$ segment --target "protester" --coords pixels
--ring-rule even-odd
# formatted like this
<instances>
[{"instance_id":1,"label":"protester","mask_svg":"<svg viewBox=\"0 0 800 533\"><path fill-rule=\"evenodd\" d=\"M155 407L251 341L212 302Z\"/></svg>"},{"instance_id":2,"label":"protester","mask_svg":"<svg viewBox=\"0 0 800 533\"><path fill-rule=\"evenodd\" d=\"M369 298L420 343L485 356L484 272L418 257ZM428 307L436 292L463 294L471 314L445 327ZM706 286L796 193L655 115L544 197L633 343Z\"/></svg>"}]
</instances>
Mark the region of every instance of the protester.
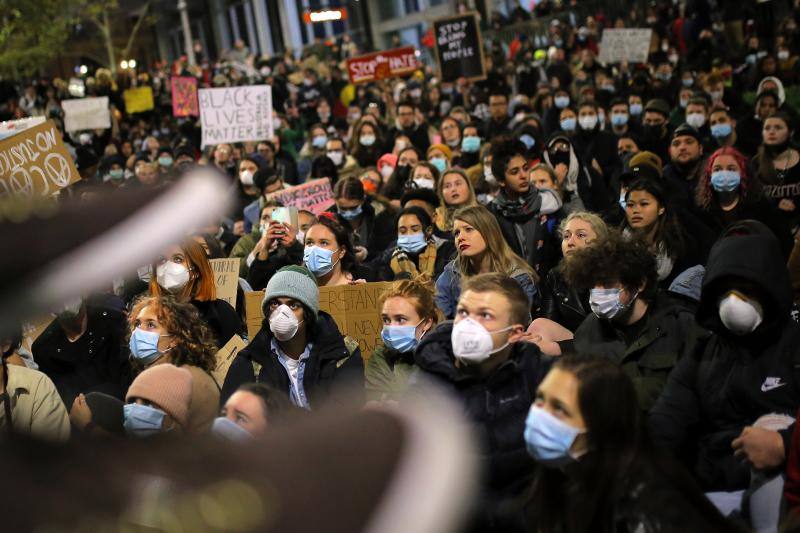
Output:
<instances>
[{"instance_id":1,"label":"protester","mask_svg":"<svg viewBox=\"0 0 800 533\"><path fill-rule=\"evenodd\" d=\"M351 284L358 282L366 277L372 279L374 275L357 265L356 259L356 251L350 239L350 235L342 224L331 213L322 213L316 223L311 225L305 235L305 245L303 257L303 264L315 277L319 286L334 286Z\"/></svg>"},{"instance_id":2,"label":"protester","mask_svg":"<svg viewBox=\"0 0 800 533\"><path fill-rule=\"evenodd\" d=\"M436 210L436 224L437 236L444 238L452 238L453 214L458 208L477 205L477 201L474 188L471 181L461 169L451 169L444 172L438 182L436 189L440 203Z\"/></svg>"},{"instance_id":3,"label":"protester","mask_svg":"<svg viewBox=\"0 0 800 533\"><path fill-rule=\"evenodd\" d=\"M291 415L299 416L297 411L287 399L279 392L262 383L244 383L228 399L221 410L220 416L216 418L212 427L212 432L220 437L235 441L245 441L251 438L265 435L269 429Z\"/></svg>"},{"instance_id":4,"label":"protester","mask_svg":"<svg viewBox=\"0 0 800 533\"><path fill-rule=\"evenodd\" d=\"M391 241L391 235L384 230L390 225L394 214L386 209L378 213L368 198L360 181L354 177L339 180L334 188L335 207L334 212L342 219L351 236L353 246L356 248L360 261L374 258L386 249Z\"/></svg>"},{"instance_id":5,"label":"protester","mask_svg":"<svg viewBox=\"0 0 800 533\"><path fill-rule=\"evenodd\" d=\"M188 432L190 427L189 417L192 400L193 384L192 374L188 370L169 364L159 364L144 371L133 381L127 393L124 409L124 428L128 437L141 438L150 437L164 433L174 435Z\"/></svg>"}]
</instances>

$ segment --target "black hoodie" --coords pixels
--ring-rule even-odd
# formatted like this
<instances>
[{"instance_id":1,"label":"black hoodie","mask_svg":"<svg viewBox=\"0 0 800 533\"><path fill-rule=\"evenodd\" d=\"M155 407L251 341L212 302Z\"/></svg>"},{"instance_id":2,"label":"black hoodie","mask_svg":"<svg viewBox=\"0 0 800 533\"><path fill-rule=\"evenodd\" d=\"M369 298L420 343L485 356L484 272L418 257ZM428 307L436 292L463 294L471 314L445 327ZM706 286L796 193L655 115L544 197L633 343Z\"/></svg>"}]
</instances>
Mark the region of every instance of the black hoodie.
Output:
<instances>
[{"instance_id":1,"label":"black hoodie","mask_svg":"<svg viewBox=\"0 0 800 533\"><path fill-rule=\"evenodd\" d=\"M796 366L800 361L800 326L790 319L791 293L788 274L777 240L771 235L728 236L717 242L711 250L696 318L698 323L709 331L699 332L689 344L689 349L670 376L663 394L651 412L650 425L654 441L680 455L693 470L705 490L736 490L748 488L750 481L750 466L733 454L731 443L746 426L753 425L759 417L773 412L794 417L800 401L800 374ZM737 336L728 331L719 318L718 301L727 291L741 286L742 279L755 288L755 296L764 309L763 321L752 334ZM781 432L787 451L790 444L792 426Z\"/></svg>"}]
</instances>

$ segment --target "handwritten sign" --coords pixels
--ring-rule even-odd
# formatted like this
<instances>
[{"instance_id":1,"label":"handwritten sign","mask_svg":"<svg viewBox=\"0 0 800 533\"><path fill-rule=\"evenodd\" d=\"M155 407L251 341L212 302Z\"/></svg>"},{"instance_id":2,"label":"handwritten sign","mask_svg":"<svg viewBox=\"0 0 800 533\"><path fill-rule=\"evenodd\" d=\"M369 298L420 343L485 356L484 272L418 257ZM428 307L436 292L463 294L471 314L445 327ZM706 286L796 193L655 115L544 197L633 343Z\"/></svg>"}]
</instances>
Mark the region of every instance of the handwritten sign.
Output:
<instances>
[{"instance_id":1,"label":"handwritten sign","mask_svg":"<svg viewBox=\"0 0 800 533\"><path fill-rule=\"evenodd\" d=\"M333 202L333 192L328 178L313 180L297 186L288 188L268 195L267 198L271 200L277 200L284 206L293 206L298 208L298 210L307 210L317 215L325 211Z\"/></svg>"},{"instance_id":2,"label":"handwritten sign","mask_svg":"<svg viewBox=\"0 0 800 533\"><path fill-rule=\"evenodd\" d=\"M217 299L224 300L234 308L236 308L236 299L238 283L240 258L222 258L220 259L213 259L209 261L213 270L216 290L216 295Z\"/></svg>"},{"instance_id":3,"label":"handwritten sign","mask_svg":"<svg viewBox=\"0 0 800 533\"><path fill-rule=\"evenodd\" d=\"M646 28L628 28L626 29L604 29L599 46L599 61L603 63L612 63L626 61L633 63L647 63L652 35L652 29Z\"/></svg>"},{"instance_id":4,"label":"handwritten sign","mask_svg":"<svg viewBox=\"0 0 800 533\"><path fill-rule=\"evenodd\" d=\"M224 143L230 143L268 139L273 136L272 106L271 86L263 85L225 88L199 89L199 103L202 132L202 147Z\"/></svg>"},{"instance_id":5,"label":"handwritten sign","mask_svg":"<svg viewBox=\"0 0 800 533\"><path fill-rule=\"evenodd\" d=\"M24 197L47 196L79 180L80 176L54 122L50 120L0 141L0 197Z\"/></svg>"},{"instance_id":6,"label":"handwritten sign","mask_svg":"<svg viewBox=\"0 0 800 533\"><path fill-rule=\"evenodd\" d=\"M348 59L347 64L349 79L352 84L366 83L410 74L416 70L417 64L416 51L414 47L402 47L381 52L373 53Z\"/></svg>"},{"instance_id":7,"label":"handwritten sign","mask_svg":"<svg viewBox=\"0 0 800 533\"><path fill-rule=\"evenodd\" d=\"M154 102L152 88L148 86L131 88L124 91L123 95L125 104L126 112L130 114L149 111L154 109Z\"/></svg>"},{"instance_id":8,"label":"handwritten sign","mask_svg":"<svg viewBox=\"0 0 800 533\"><path fill-rule=\"evenodd\" d=\"M222 384L233 361L240 351L246 347L245 341L238 335L234 335L216 354L216 365L214 369L211 373L218 384Z\"/></svg>"},{"instance_id":9,"label":"handwritten sign","mask_svg":"<svg viewBox=\"0 0 800 533\"><path fill-rule=\"evenodd\" d=\"M103 129L107 129L111 127L108 97L90 97L87 98L63 100L61 104L64 114L64 127L67 132L86 130Z\"/></svg>"},{"instance_id":10,"label":"handwritten sign","mask_svg":"<svg viewBox=\"0 0 800 533\"><path fill-rule=\"evenodd\" d=\"M173 116L178 117L199 116L197 79L193 77L173 77L171 80L172 104L173 108Z\"/></svg>"},{"instance_id":11,"label":"handwritten sign","mask_svg":"<svg viewBox=\"0 0 800 533\"><path fill-rule=\"evenodd\" d=\"M434 41L440 80L446 82L451 82L463 77L469 80L477 80L486 78L482 43L477 14L473 12L454 17L450 17L434 21Z\"/></svg>"},{"instance_id":12,"label":"handwritten sign","mask_svg":"<svg viewBox=\"0 0 800 533\"><path fill-rule=\"evenodd\" d=\"M249 339L252 340L261 328L264 317L262 307L265 291L260 291L245 292L245 306L247 330Z\"/></svg>"}]
</instances>

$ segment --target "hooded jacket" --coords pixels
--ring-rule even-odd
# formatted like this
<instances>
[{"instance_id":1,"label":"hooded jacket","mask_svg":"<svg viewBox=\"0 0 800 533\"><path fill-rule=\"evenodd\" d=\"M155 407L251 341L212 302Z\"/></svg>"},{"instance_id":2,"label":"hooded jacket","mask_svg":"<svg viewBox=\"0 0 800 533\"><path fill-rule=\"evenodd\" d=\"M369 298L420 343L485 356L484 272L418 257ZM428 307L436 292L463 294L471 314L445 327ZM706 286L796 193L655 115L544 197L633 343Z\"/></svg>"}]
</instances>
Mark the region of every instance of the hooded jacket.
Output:
<instances>
[{"instance_id":1,"label":"hooded jacket","mask_svg":"<svg viewBox=\"0 0 800 533\"><path fill-rule=\"evenodd\" d=\"M654 441L678 454L693 470L705 490L737 490L746 488L750 482L750 467L733 454L731 443L745 427L754 424L759 417L773 412L794 417L800 400L800 374L796 368L800 361L800 326L790 319L791 295L788 274L776 240L773 236L749 235L722 238L711 250L696 317L698 324L709 331L697 333L690 342L686 353L669 377L664 392L651 412L650 425ZM763 321L752 334L737 336L728 331L719 318L718 301L729 289L749 287L764 309ZM789 447L792 426L782 432L786 451Z\"/></svg>"}]
</instances>

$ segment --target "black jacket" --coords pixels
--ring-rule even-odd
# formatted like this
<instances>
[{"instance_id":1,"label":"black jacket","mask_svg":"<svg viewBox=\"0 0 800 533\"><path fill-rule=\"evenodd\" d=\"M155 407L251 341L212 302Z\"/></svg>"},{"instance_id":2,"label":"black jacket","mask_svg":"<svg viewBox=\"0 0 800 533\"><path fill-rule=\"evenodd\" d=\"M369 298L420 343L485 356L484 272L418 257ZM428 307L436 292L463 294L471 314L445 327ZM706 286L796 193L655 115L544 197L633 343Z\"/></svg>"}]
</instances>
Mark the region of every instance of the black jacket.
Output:
<instances>
[{"instance_id":1,"label":"black jacket","mask_svg":"<svg viewBox=\"0 0 800 533\"><path fill-rule=\"evenodd\" d=\"M539 317L546 318L551 320L574 332L591 312L589 305L588 292L569 287L563 277L558 267L549 271L542 287L542 302Z\"/></svg>"},{"instance_id":2,"label":"black jacket","mask_svg":"<svg viewBox=\"0 0 800 533\"><path fill-rule=\"evenodd\" d=\"M234 334L238 334L242 332L242 323L240 318L235 309L224 300L216 299L214 300L204 301L192 300L191 303L197 308L201 318L205 321L211 330L215 338L216 344L220 348L226 344Z\"/></svg>"},{"instance_id":3,"label":"black jacket","mask_svg":"<svg viewBox=\"0 0 800 533\"><path fill-rule=\"evenodd\" d=\"M751 425L762 415L773 413L795 416L800 400L800 354L800 326L790 319L791 293L788 274L777 243L772 236L727 237L718 242L711 251L696 317L698 324L710 331L698 331L688 346L687 352L670 376L663 394L651 412L650 425L654 441L678 454L694 472L705 490L737 490L746 488L750 481L750 466L733 455L731 443L747 425ZM737 285L731 278L744 280L755 288L765 313L763 323L750 335L734 336L721 322L718 312L718 299ZM781 432L787 451L790 445L791 428Z\"/></svg>"},{"instance_id":4,"label":"black jacket","mask_svg":"<svg viewBox=\"0 0 800 533\"><path fill-rule=\"evenodd\" d=\"M247 279L254 291L263 290L266 286L270 278L281 268L288 265L299 265L303 263L304 246L297 240L287 247L281 246L275 251L270 253L267 259L263 261L256 258L250 266Z\"/></svg>"},{"instance_id":5,"label":"black jacket","mask_svg":"<svg viewBox=\"0 0 800 533\"><path fill-rule=\"evenodd\" d=\"M546 225L546 216L540 214L537 207L535 212L526 217L522 216L513 219L504 215L497 199L496 200L487 206L497 220L504 238L514 252L522 258L542 276L551 267L558 261L548 253L554 248L548 244L553 237L548 231ZM541 206L541 196L536 200Z\"/></svg>"},{"instance_id":6,"label":"black jacket","mask_svg":"<svg viewBox=\"0 0 800 533\"><path fill-rule=\"evenodd\" d=\"M336 392L349 392L359 397L364 396L364 365L358 347L351 353L345 345L344 339L332 317L321 310L315 325L310 356L306 363L303 379L304 389L311 407L315 409L327 402ZM233 361L224 381L221 394L222 405L243 383L256 382L264 383L289 396L290 380L286 371L270 348L273 335L266 321L264 325L249 345L239 353ZM256 376L256 368L260 369Z\"/></svg>"},{"instance_id":7,"label":"black jacket","mask_svg":"<svg viewBox=\"0 0 800 533\"><path fill-rule=\"evenodd\" d=\"M372 260L387 248L396 237L396 226L394 213L388 209L376 214L375 209L370 201L365 201L362 206L361 225L355 230L349 227L349 223L344 221L345 227L351 235L351 239L354 246L364 246L368 252L367 260ZM334 206L332 210L338 213L338 207Z\"/></svg>"}]
</instances>

